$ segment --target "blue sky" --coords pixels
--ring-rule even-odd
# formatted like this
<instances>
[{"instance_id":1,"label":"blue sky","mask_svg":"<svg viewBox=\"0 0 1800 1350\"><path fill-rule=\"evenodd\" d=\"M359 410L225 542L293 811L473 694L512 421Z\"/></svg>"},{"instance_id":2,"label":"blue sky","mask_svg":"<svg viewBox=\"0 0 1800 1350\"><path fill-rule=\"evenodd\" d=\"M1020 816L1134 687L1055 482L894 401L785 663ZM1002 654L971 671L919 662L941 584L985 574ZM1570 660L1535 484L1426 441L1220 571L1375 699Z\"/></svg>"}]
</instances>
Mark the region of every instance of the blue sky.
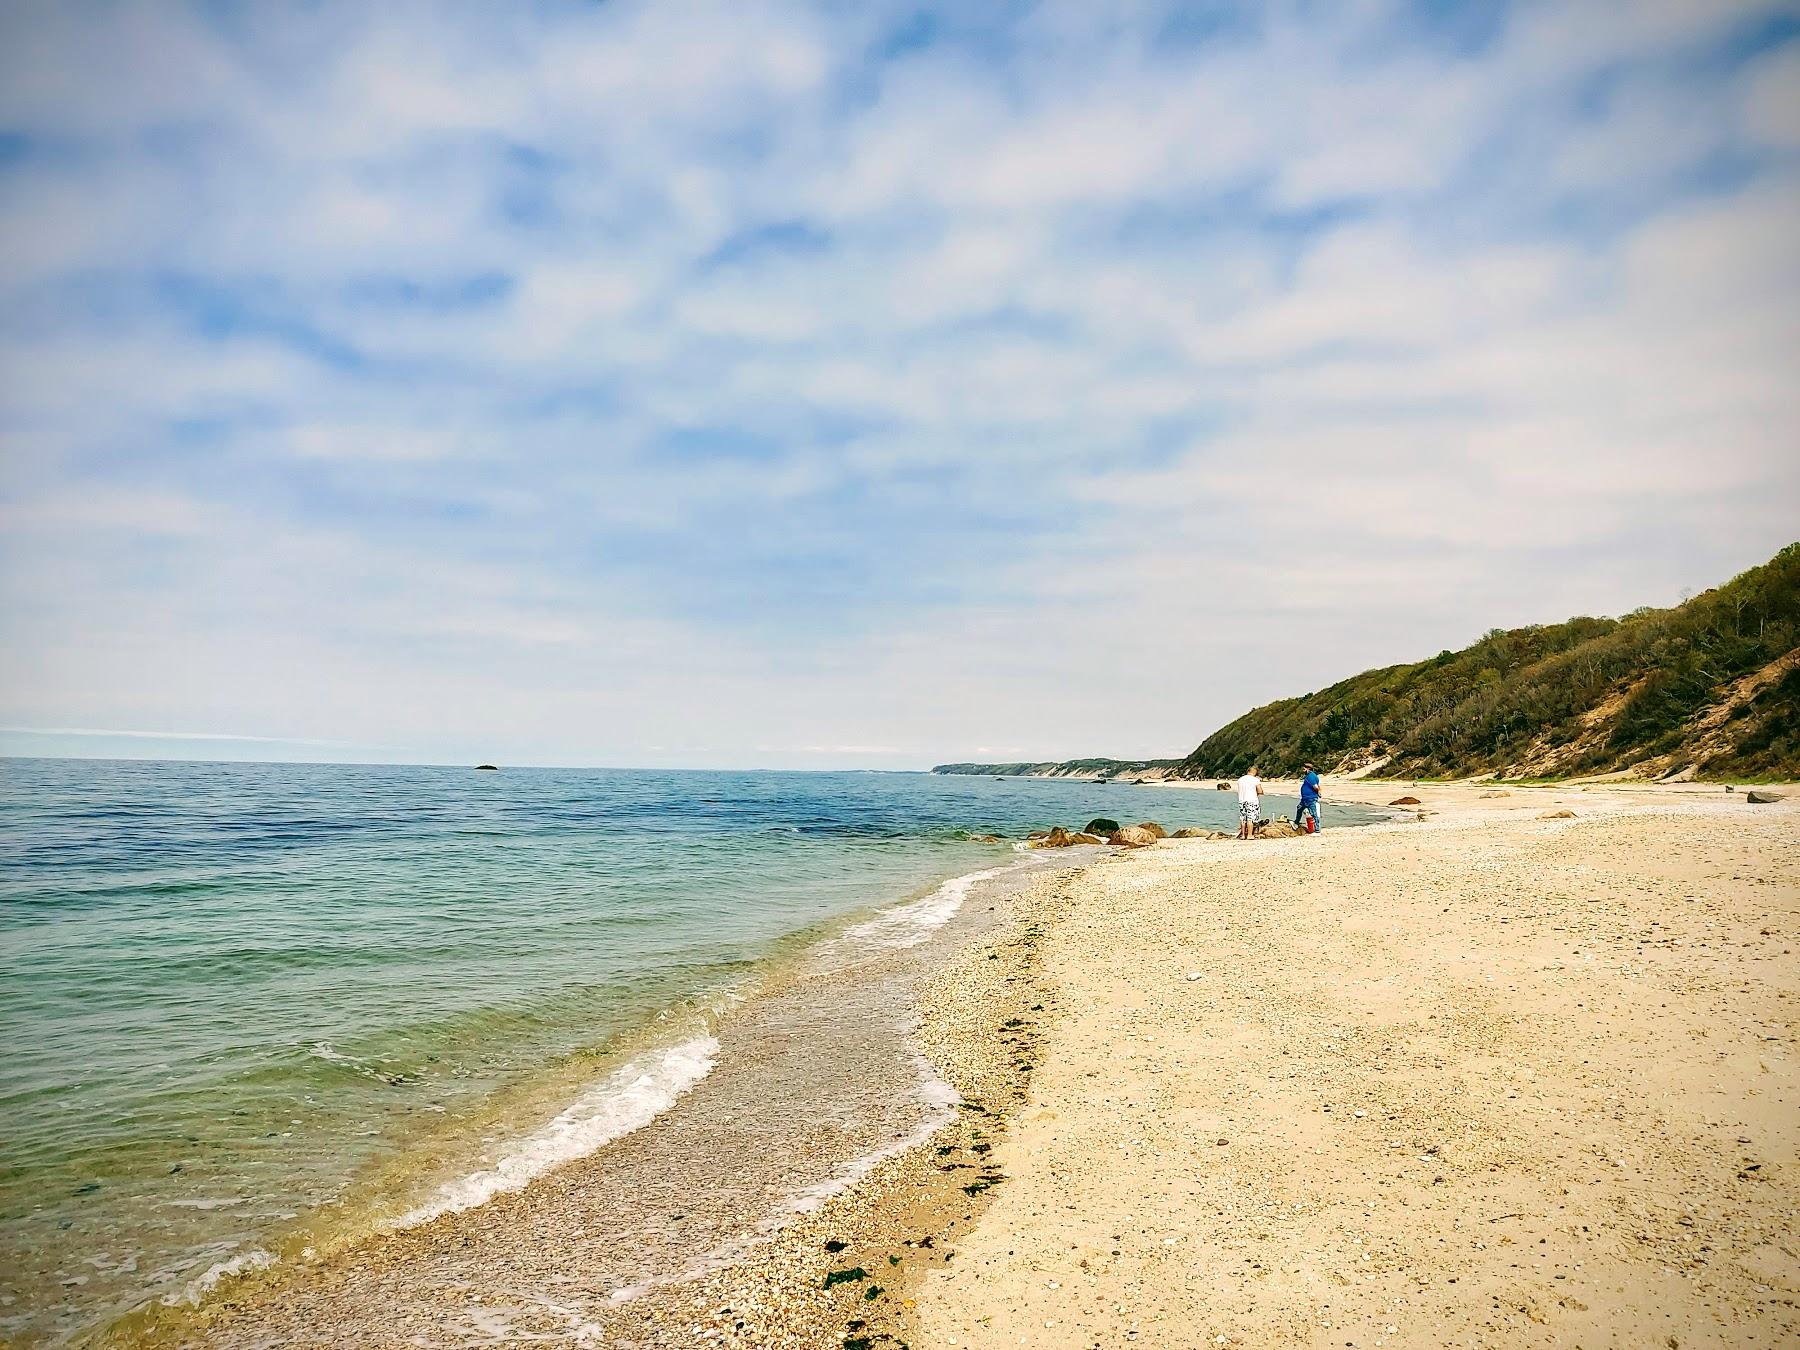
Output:
<instances>
[{"instance_id":1,"label":"blue sky","mask_svg":"<svg viewBox=\"0 0 1800 1350\"><path fill-rule=\"evenodd\" d=\"M1367 2L1338 5L12 4L0 24L0 751L566 763L915 767L945 758L1180 753L1248 705L1469 640L1487 628L1673 601L1763 559L1800 533L1800 7L1711 0L1485 5Z\"/></svg>"}]
</instances>

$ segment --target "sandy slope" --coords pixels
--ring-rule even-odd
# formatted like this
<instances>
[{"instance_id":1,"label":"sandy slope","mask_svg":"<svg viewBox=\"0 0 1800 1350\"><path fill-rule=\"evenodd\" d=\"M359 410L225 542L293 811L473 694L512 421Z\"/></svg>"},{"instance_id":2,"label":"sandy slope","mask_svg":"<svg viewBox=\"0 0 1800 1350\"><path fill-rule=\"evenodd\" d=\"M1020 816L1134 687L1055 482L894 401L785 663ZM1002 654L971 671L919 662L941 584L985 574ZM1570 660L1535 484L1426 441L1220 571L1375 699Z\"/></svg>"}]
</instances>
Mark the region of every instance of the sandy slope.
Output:
<instances>
[{"instance_id":1,"label":"sandy slope","mask_svg":"<svg viewBox=\"0 0 1800 1350\"><path fill-rule=\"evenodd\" d=\"M1172 841L1093 866L1042 941L1044 976L1059 995L1029 1099L995 1155L1009 1177L949 1265L918 1280L914 1346L1327 1345L1773 1346L1800 1339L1800 1128L1793 1055L1800 991L1800 795L1760 808L1719 791L1528 790L1482 799L1477 789L1360 784L1344 790L1379 802L1408 789L1437 814L1412 822L1285 841ZM1538 820L1560 804L1578 812L1575 820Z\"/></svg>"}]
</instances>

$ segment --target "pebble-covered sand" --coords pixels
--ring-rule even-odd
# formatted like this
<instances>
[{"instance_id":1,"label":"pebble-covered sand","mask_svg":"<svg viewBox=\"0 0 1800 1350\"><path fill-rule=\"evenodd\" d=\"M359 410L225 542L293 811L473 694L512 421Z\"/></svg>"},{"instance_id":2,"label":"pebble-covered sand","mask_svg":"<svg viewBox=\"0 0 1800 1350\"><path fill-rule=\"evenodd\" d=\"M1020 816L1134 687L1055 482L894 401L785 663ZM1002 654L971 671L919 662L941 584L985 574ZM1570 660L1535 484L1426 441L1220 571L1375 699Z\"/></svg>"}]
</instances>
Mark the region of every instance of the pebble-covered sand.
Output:
<instances>
[{"instance_id":1,"label":"pebble-covered sand","mask_svg":"<svg viewBox=\"0 0 1800 1350\"><path fill-rule=\"evenodd\" d=\"M1800 1105L1793 1062L1800 997L1800 797L1756 807L1737 793L1361 786L1362 800L1417 795L1425 819L1282 841L1171 841L1093 866L1042 943L1043 978L1059 998L1028 1100L995 1156L1010 1177L949 1269L926 1274L917 1290L915 1347L1310 1346L1770 1346L1800 1343Z\"/></svg>"},{"instance_id":2,"label":"pebble-covered sand","mask_svg":"<svg viewBox=\"0 0 1800 1350\"><path fill-rule=\"evenodd\" d=\"M740 1259L681 1283L655 1285L616 1303L594 1297L597 1276L635 1236L608 1219L616 1208L605 1201L622 1153L664 1151L683 1107L594 1155L553 1170L521 1191L411 1229L380 1234L314 1261L279 1265L224 1284L197 1309L153 1309L114 1328L105 1343L130 1346L293 1347L495 1345L660 1347L726 1344L772 1347L892 1347L906 1343L913 1308L902 1290L919 1271L954 1261L957 1244L1004 1179L991 1156L1037 1062L1042 1028L1056 1004L1041 984L1041 950L1048 920L1071 902L1077 868L1052 868L987 897L991 921L958 941L921 987L917 1046L961 1099L950 1120L922 1146L896 1153L813 1212L798 1214ZM695 1208L714 1202L701 1181L664 1168L660 1184L685 1191ZM851 994L859 978L853 970L833 976Z\"/></svg>"}]
</instances>

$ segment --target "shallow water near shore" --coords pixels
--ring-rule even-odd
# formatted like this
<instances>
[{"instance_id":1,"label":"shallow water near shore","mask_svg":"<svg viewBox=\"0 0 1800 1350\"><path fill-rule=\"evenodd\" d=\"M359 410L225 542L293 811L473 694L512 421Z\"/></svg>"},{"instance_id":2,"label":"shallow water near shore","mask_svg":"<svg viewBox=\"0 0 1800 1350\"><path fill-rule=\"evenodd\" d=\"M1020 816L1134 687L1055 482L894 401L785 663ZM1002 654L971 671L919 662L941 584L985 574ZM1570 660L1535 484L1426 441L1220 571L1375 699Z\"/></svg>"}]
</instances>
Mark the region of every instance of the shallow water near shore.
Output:
<instances>
[{"instance_id":1,"label":"shallow water near shore","mask_svg":"<svg viewBox=\"0 0 1800 1350\"><path fill-rule=\"evenodd\" d=\"M1097 816L1225 826L1235 807L1196 790L901 774L788 774L11 761L0 764L0 944L9 974L0 997L0 1030L10 1048L0 1085L1 1334L24 1343L56 1343L146 1304L204 1296L209 1282L281 1259L298 1246L481 1207L660 1119L662 1144L739 1179L725 1189L648 1156L618 1169L607 1277L618 1297L743 1244L784 1207L815 1203L864 1159L926 1127L944 1102L906 1039L912 952L1016 870L1057 858L969 840ZM770 1158L773 1136L812 1141Z\"/></svg>"}]
</instances>

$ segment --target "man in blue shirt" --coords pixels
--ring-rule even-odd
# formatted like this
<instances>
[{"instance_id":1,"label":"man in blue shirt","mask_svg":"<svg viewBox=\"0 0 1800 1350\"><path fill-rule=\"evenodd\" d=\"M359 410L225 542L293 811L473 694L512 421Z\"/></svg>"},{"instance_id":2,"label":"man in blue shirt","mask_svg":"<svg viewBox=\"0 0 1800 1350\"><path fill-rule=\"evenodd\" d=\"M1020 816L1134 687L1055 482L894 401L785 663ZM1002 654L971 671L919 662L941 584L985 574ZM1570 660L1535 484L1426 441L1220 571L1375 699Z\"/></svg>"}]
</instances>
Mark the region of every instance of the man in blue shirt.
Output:
<instances>
[{"instance_id":1,"label":"man in blue shirt","mask_svg":"<svg viewBox=\"0 0 1800 1350\"><path fill-rule=\"evenodd\" d=\"M1322 820L1320 815L1321 783L1320 777L1311 763L1306 763L1300 785L1300 802L1294 818L1295 828L1301 828L1303 815L1311 813L1314 831L1322 829Z\"/></svg>"}]
</instances>

